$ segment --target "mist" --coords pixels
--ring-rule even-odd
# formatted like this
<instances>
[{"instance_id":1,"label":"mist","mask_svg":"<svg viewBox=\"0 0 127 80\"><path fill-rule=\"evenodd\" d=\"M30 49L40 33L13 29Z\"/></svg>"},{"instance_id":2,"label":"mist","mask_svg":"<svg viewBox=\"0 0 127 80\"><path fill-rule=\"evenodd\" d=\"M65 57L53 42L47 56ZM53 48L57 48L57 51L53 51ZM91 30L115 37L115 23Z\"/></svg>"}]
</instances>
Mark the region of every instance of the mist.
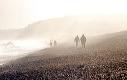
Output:
<instances>
[{"instance_id":1,"label":"mist","mask_svg":"<svg viewBox=\"0 0 127 80\"><path fill-rule=\"evenodd\" d=\"M1 53L0 51L1 57L5 57L2 59L1 60L1 64L3 64L9 61L29 55L31 52L39 50L50 47L50 41L57 41L59 47L60 46L68 46L75 47L74 38L78 35L80 39L83 33L86 36L87 40L87 41L86 45L90 45L93 44L98 43L103 40L104 40L106 36L101 37L101 35L110 34L117 32L126 31L127 29L127 22L126 24L127 19L127 15L73 15L71 16L66 16L59 18L55 18L44 20L38 21L31 24L30 24L24 28L14 29L10 29L0 30L0 45ZM78 45L81 47L81 44Z\"/></svg>"},{"instance_id":2,"label":"mist","mask_svg":"<svg viewBox=\"0 0 127 80\"><path fill-rule=\"evenodd\" d=\"M0 35L0 40L30 40L28 39L34 40L38 40L49 41L51 39L56 39L60 41L66 41L73 38L77 35L81 36L83 34L88 37L92 37L105 34L110 33L118 32L127 30L127 22L126 24L127 19L127 15L75 15L73 16L67 16L59 18L55 18L39 21L35 22L31 24L30 24L24 28L18 29L12 29L4 30L0 30L1 36Z\"/></svg>"},{"instance_id":3,"label":"mist","mask_svg":"<svg viewBox=\"0 0 127 80\"><path fill-rule=\"evenodd\" d=\"M12 80L16 79L17 80L27 80L32 79L30 80L36 79L43 80L41 79L48 80L52 79L59 80L57 79L64 80L62 79L71 80L95 80L106 79L104 80L110 79L114 80L118 78L117 80L126 79L127 65L127 54L126 56L127 50L127 18L126 1L122 0L118 1L112 0L108 0L104 1L100 0L62 0L64 1L58 0L0 0L0 79L5 80L7 79Z\"/></svg>"}]
</instances>

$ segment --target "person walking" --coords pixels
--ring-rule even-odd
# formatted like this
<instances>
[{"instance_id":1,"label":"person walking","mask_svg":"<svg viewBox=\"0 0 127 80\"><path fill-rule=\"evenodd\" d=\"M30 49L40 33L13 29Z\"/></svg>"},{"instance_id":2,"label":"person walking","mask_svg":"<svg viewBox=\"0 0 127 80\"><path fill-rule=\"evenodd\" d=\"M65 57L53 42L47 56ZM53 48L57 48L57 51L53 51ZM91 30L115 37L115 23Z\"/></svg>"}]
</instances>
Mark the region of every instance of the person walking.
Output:
<instances>
[{"instance_id":1,"label":"person walking","mask_svg":"<svg viewBox=\"0 0 127 80\"><path fill-rule=\"evenodd\" d=\"M80 40L81 40L82 47L85 47L86 41L86 37L83 35L85 34L83 34Z\"/></svg>"},{"instance_id":2,"label":"person walking","mask_svg":"<svg viewBox=\"0 0 127 80\"><path fill-rule=\"evenodd\" d=\"M54 40L54 46L57 46L57 42L58 41Z\"/></svg>"},{"instance_id":3,"label":"person walking","mask_svg":"<svg viewBox=\"0 0 127 80\"><path fill-rule=\"evenodd\" d=\"M78 35L77 35L74 40L76 43L76 47L78 47L79 38Z\"/></svg>"}]
</instances>

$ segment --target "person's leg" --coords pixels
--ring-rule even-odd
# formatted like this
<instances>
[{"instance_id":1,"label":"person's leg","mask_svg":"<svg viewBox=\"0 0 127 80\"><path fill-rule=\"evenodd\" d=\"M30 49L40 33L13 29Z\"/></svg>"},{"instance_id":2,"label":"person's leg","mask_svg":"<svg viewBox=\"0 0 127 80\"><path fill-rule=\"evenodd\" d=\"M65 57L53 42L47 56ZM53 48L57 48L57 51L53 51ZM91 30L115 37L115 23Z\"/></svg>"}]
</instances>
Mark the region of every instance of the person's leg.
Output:
<instances>
[{"instance_id":1,"label":"person's leg","mask_svg":"<svg viewBox=\"0 0 127 80\"><path fill-rule=\"evenodd\" d=\"M83 43L83 47L85 47L85 43Z\"/></svg>"},{"instance_id":2,"label":"person's leg","mask_svg":"<svg viewBox=\"0 0 127 80\"><path fill-rule=\"evenodd\" d=\"M78 41L76 44L76 47L78 47Z\"/></svg>"},{"instance_id":3,"label":"person's leg","mask_svg":"<svg viewBox=\"0 0 127 80\"><path fill-rule=\"evenodd\" d=\"M76 48L77 46L77 41L76 43Z\"/></svg>"},{"instance_id":4,"label":"person's leg","mask_svg":"<svg viewBox=\"0 0 127 80\"><path fill-rule=\"evenodd\" d=\"M83 42L83 46L84 48L84 44Z\"/></svg>"},{"instance_id":5,"label":"person's leg","mask_svg":"<svg viewBox=\"0 0 127 80\"><path fill-rule=\"evenodd\" d=\"M84 48L86 45L86 41L84 44Z\"/></svg>"}]
</instances>

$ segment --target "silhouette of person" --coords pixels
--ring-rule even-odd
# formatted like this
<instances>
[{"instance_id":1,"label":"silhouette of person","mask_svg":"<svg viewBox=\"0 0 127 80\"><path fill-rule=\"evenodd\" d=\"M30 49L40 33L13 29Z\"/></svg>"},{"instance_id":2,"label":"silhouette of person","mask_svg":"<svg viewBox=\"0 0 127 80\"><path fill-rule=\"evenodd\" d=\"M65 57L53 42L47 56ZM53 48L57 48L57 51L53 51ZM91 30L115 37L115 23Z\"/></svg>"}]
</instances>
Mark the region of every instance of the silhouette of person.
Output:
<instances>
[{"instance_id":1,"label":"silhouette of person","mask_svg":"<svg viewBox=\"0 0 127 80\"><path fill-rule=\"evenodd\" d=\"M50 48L52 45L52 41L50 39Z\"/></svg>"},{"instance_id":2,"label":"silhouette of person","mask_svg":"<svg viewBox=\"0 0 127 80\"><path fill-rule=\"evenodd\" d=\"M86 40L86 36L85 38L84 33L81 38L81 41L82 47L85 47Z\"/></svg>"},{"instance_id":3,"label":"silhouette of person","mask_svg":"<svg viewBox=\"0 0 127 80\"><path fill-rule=\"evenodd\" d=\"M78 45L79 39L78 35L77 35L74 40L76 43L76 48Z\"/></svg>"},{"instance_id":4,"label":"silhouette of person","mask_svg":"<svg viewBox=\"0 0 127 80\"><path fill-rule=\"evenodd\" d=\"M58 41L54 40L54 46L57 46L57 42Z\"/></svg>"}]
</instances>

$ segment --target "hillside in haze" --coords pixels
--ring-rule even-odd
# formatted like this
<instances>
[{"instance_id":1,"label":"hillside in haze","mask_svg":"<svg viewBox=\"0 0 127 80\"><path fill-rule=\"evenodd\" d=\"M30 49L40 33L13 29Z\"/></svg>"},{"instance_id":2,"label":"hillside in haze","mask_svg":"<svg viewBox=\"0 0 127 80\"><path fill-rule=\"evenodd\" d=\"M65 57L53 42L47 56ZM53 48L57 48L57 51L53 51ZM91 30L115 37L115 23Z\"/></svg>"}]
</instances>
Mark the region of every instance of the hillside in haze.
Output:
<instances>
[{"instance_id":1,"label":"hillside in haze","mask_svg":"<svg viewBox=\"0 0 127 80\"><path fill-rule=\"evenodd\" d=\"M31 39L51 39L53 38L61 40L64 37L65 40L67 40L74 36L84 34L89 37L90 36L102 35L103 34L117 32L125 30L126 29L121 29L120 27L124 27L125 28L127 25L125 22L126 20L127 19L122 17L124 16L115 17L117 16L92 16L90 15L86 16L82 15L80 16L76 15L78 16L66 16L61 18L57 18L45 20L36 22L27 26L27 27L20 29L16 29L0 30L0 40L14 40Z\"/></svg>"}]
</instances>

